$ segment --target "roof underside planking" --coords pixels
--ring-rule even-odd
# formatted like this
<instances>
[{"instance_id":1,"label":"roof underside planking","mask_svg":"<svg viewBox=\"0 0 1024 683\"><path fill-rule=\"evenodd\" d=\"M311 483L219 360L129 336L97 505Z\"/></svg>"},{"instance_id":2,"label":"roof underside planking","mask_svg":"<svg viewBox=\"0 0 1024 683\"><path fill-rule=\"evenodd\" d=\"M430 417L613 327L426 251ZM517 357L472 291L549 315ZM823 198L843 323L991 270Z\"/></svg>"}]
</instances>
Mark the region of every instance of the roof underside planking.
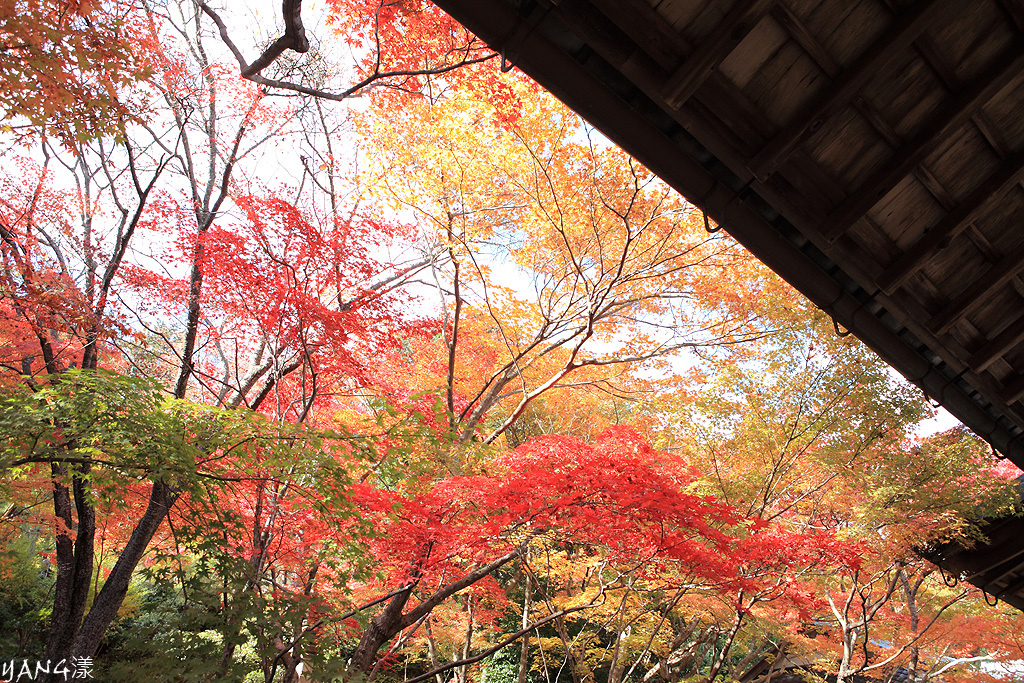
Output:
<instances>
[{"instance_id":1,"label":"roof underside planking","mask_svg":"<svg viewBox=\"0 0 1024 683\"><path fill-rule=\"evenodd\" d=\"M666 180L760 258L1002 454L1024 466L1024 189L1024 0L434 0L466 26Z\"/></svg>"}]
</instances>

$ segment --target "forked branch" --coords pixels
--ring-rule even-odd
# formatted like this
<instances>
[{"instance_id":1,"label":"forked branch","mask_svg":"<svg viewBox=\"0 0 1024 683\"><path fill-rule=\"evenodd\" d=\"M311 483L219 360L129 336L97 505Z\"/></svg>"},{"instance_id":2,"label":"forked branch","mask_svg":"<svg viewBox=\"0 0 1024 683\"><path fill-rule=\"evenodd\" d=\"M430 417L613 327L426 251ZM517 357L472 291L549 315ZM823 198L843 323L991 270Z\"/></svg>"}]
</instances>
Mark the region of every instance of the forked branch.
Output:
<instances>
[{"instance_id":1,"label":"forked branch","mask_svg":"<svg viewBox=\"0 0 1024 683\"><path fill-rule=\"evenodd\" d=\"M220 14L203 0L194 0L198 6L216 25L221 39L238 63L242 77L267 88L285 90L326 100L341 101L357 96L365 89L378 83L390 79L444 74L462 67L487 61L497 56L494 52L473 56L484 44L467 33L467 43L449 51L442 63L418 69L381 69L379 48L373 69L362 79L341 91L331 91L285 80L265 77L262 72L288 50L305 54L311 47L301 19L302 0L284 0L282 9L285 26L284 34L276 40L251 64L246 60L241 50L231 38L226 24ZM454 61L448 61L447 55L456 55Z\"/></svg>"}]
</instances>

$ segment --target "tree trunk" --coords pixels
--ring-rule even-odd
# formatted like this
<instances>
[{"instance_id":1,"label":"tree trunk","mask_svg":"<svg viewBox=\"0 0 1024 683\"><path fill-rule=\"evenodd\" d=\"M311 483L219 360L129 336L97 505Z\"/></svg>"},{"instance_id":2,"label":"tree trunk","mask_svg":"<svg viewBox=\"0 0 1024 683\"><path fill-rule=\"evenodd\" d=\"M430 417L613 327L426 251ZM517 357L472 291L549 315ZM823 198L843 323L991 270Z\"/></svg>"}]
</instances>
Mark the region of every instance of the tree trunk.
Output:
<instances>
[{"instance_id":1,"label":"tree trunk","mask_svg":"<svg viewBox=\"0 0 1024 683\"><path fill-rule=\"evenodd\" d=\"M77 522L72 518L69 490L61 481L67 473L65 465L51 464L51 474L54 490L53 496L55 516L66 526L67 533L58 534L56 545L58 568L54 591L54 605L45 658L55 662L67 658L80 628L88 600L93 571L95 524L95 511L89 499L89 492L86 480L89 470L87 465L74 466L72 484ZM76 536L72 542L71 533Z\"/></svg>"},{"instance_id":2,"label":"tree trunk","mask_svg":"<svg viewBox=\"0 0 1024 683\"><path fill-rule=\"evenodd\" d=\"M104 633L117 614L127 592L130 580L148 545L177 498L170 485L164 482L155 482L152 488L149 503L145 512L137 524L103 586L97 595L74 641L71 655L83 657L93 657Z\"/></svg>"},{"instance_id":3,"label":"tree trunk","mask_svg":"<svg viewBox=\"0 0 1024 683\"><path fill-rule=\"evenodd\" d=\"M437 648L435 640L433 636L430 618L429 617L424 621L425 630L427 637L428 654L430 659L432 669L437 670L441 668L437 654ZM445 683L441 673L435 673L435 679L436 683Z\"/></svg>"},{"instance_id":4,"label":"tree trunk","mask_svg":"<svg viewBox=\"0 0 1024 683\"><path fill-rule=\"evenodd\" d=\"M608 677L608 683L621 683L626 669L623 653L623 646L628 634L624 631L620 631L616 636L616 640L611 659Z\"/></svg>"},{"instance_id":5,"label":"tree trunk","mask_svg":"<svg viewBox=\"0 0 1024 683\"><path fill-rule=\"evenodd\" d=\"M899 576L904 592L906 603L910 617L910 627L912 637L917 637L920 626L920 617L916 602L916 594L923 580L923 575L912 587L904 568L899 568ZM919 646L915 644L910 649L909 668L911 672L911 677L909 683L914 683L917 679L917 670L919 662Z\"/></svg>"},{"instance_id":6,"label":"tree trunk","mask_svg":"<svg viewBox=\"0 0 1024 683\"><path fill-rule=\"evenodd\" d=\"M721 671L726 661L729 652L737 634L744 620L742 612L737 612L734 622L727 634L726 641L723 645L721 650L715 658L710 669L708 676L704 679L704 683L712 683Z\"/></svg>"},{"instance_id":7,"label":"tree trunk","mask_svg":"<svg viewBox=\"0 0 1024 683\"><path fill-rule=\"evenodd\" d=\"M75 620L74 592L76 563L74 546L76 542L72 537L75 527L72 515L72 509L69 489L63 482L66 472L66 466L54 462L51 466L51 476L53 487L53 504L55 517L63 523L65 529L58 532L56 536L56 557L57 573L55 581L53 607L51 615L51 626L45 654L46 659L56 661L68 652L79 627L81 615Z\"/></svg>"},{"instance_id":8,"label":"tree trunk","mask_svg":"<svg viewBox=\"0 0 1024 683\"><path fill-rule=\"evenodd\" d=\"M843 650L842 660L836 674L836 683L850 683L853 674L852 674L850 665L852 661L854 647L856 640L856 632L851 630L844 633Z\"/></svg>"},{"instance_id":9,"label":"tree trunk","mask_svg":"<svg viewBox=\"0 0 1024 683\"><path fill-rule=\"evenodd\" d=\"M526 683L529 665L529 645L530 635L528 631L523 637L521 647L517 683ZM525 594L523 606L522 623L522 628L525 629L529 624L529 617L531 605L532 593L532 581L527 574L526 579Z\"/></svg>"},{"instance_id":10,"label":"tree trunk","mask_svg":"<svg viewBox=\"0 0 1024 683\"><path fill-rule=\"evenodd\" d=\"M459 658L463 660L469 659L472 651L472 639L474 631L474 622L475 616L473 606L473 600L472 595L467 597L467 624L464 636L464 643L462 651ZM464 665L457 668L455 672L455 680L459 683L467 683L469 670L469 665Z\"/></svg>"},{"instance_id":11,"label":"tree trunk","mask_svg":"<svg viewBox=\"0 0 1024 683\"><path fill-rule=\"evenodd\" d=\"M581 683L581 672L577 663L578 661L572 648L573 640L569 636L565 626L564 618L560 616L554 620L557 632L563 644L565 650L566 664L569 671L572 677L573 683Z\"/></svg>"},{"instance_id":12,"label":"tree trunk","mask_svg":"<svg viewBox=\"0 0 1024 683\"><path fill-rule=\"evenodd\" d=\"M413 589L412 585L395 595L389 602L384 611L372 620L367 627L352 657L349 669L351 673L368 675L372 671L377 654L381 646L401 629L404 608L410 597Z\"/></svg>"}]
</instances>

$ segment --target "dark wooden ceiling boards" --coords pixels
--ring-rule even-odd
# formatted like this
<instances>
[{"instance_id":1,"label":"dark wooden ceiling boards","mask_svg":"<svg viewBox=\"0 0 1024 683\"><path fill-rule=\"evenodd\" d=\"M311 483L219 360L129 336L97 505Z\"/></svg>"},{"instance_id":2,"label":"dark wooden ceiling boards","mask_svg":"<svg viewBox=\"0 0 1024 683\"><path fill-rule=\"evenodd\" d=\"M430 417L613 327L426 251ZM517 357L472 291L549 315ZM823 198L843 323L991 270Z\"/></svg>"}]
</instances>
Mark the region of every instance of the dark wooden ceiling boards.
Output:
<instances>
[{"instance_id":1,"label":"dark wooden ceiling boards","mask_svg":"<svg viewBox=\"0 0 1024 683\"><path fill-rule=\"evenodd\" d=\"M552 91L716 219L742 243L1002 453L1024 467L1024 61L1024 0L436 0L438 4Z\"/></svg>"}]
</instances>

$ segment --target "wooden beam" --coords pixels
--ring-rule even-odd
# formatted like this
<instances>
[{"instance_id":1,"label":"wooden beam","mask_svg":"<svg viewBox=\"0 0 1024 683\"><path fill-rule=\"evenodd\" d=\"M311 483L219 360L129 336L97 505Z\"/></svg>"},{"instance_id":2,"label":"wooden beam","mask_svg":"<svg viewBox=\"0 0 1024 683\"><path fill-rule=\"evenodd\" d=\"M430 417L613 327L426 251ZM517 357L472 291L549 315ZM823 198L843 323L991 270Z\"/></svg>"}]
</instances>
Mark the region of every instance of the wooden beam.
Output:
<instances>
[{"instance_id":1,"label":"wooden beam","mask_svg":"<svg viewBox=\"0 0 1024 683\"><path fill-rule=\"evenodd\" d=\"M903 147L904 142L892 126L888 124L875 107L862 96L858 96L853 99L853 105L857 112L863 116L894 151ZM950 211L956 206L956 202L932 171L925 164L920 164L914 170L914 175L946 212ZM844 190L843 197L847 195Z\"/></svg>"},{"instance_id":2,"label":"wooden beam","mask_svg":"<svg viewBox=\"0 0 1024 683\"><path fill-rule=\"evenodd\" d=\"M964 232L965 236L982 255L987 260L993 263L998 261L1002 258L1002 253L978 227L976 223L969 223ZM1024 299L1024 283L1020 282L1019 278L1015 278L1010 282L1019 295Z\"/></svg>"},{"instance_id":3,"label":"wooden beam","mask_svg":"<svg viewBox=\"0 0 1024 683\"><path fill-rule=\"evenodd\" d=\"M939 204L944 211L948 212L954 209L957 204L948 191L929 168L922 163L914 171L915 176Z\"/></svg>"},{"instance_id":4,"label":"wooden beam","mask_svg":"<svg viewBox=\"0 0 1024 683\"><path fill-rule=\"evenodd\" d=\"M988 367L1009 350L1024 340L1024 314L1017 320L987 343L969 358L967 364L975 372L984 372Z\"/></svg>"},{"instance_id":5,"label":"wooden beam","mask_svg":"<svg viewBox=\"0 0 1024 683\"><path fill-rule=\"evenodd\" d=\"M930 257L975 220L990 200L996 200L1014 185L1024 179L1024 151L1014 154L933 227L929 229L900 255L882 274L877 283L882 290L890 294L905 283Z\"/></svg>"},{"instance_id":6,"label":"wooden beam","mask_svg":"<svg viewBox=\"0 0 1024 683\"><path fill-rule=\"evenodd\" d=\"M844 232L894 188L938 145L949 138L952 132L963 126L979 109L1013 81L1019 79L1024 68L1024 46L1016 42L1011 47L995 58L985 74L976 79L943 108L895 157L881 164L881 170L867 182L849 195L820 226L822 234L831 242Z\"/></svg>"},{"instance_id":7,"label":"wooden beam","mask_svg":"<svg viewBox=\"0 0 1024 683\"><path fill-rule=\"evenodd\" d=\"M978 576L975 580L979 586L985 586L992 587L998 582L1004 579L1008 576L1018 571L1024 563L1021 557L1024 553L1024 549L1010 555L1002 562L996 565L990 570Z\"/></svg>"},{"instance_id":8,"label":"wooden beam","mask_svg":"<svg viewBox=\"0 0 1024 683\"><path fill-rule=\"evenodd\" d=\"M1024 587L1024 577L1008 582L1008 584L996 594L991 590L987 591L991 594L994 594L995 596L1005 600L1004 596L1017 596ZM1014 571L1019 571L1022 566L1018 566Z\"/></svg>"},{"instance_id":9,"label":"wooden beam","mask_svg":"<svg viewBox=\"0 0 1024 683\"><path fill-rule=\"evenodd\" d=\"M663 69L667 71L674 68L689 54L693 51L693 46L675 29L647 2L627 3L617 0L589 0L591 5L614 24L633 41L637 47L645 52ZM573 14L586 17L584 3L561 1L560 15Z\"/></svg>"},{"instance_id":10,"label":"wooden beam","mask_svg":"<svg viewBox=\"0 0 1024 683\"><path fill-rule=\"evenodd\" d=\"M1020 0L999 0L999 4L1018 32L1024 33L1024 8Z\"/></svg>"},{"instance_id":11,"label":"wooden beam","mask_svg":"<svg viewBox=\"0 0 1024 683\"><path fill-rule=\"evenodd\" d=\"M893 63L897 54L907 49L915 38L942 18L946 10L957 5L957 0L917 0L911 7L898 17L884 34L865 50L863 56L824 92L809 108L783 128L750 162L749 169L760 180L764 181L808 134L818 130L825 121L843 106L873 78L881 71Z\"/></svg>"},{"instance_id":12,"label":"wooden beam","mask_svg":"<svg viewBox=\"0 0 1024 683\"><path fill-rule=\"evenodd\" d=\"M1014 403L1021 399L1024 394L1024 376L1019 375L1009 384L1008 384L999 397L1005 404L1009 405Z\"/></svg>"},{"instance_id":13,"label":"wooden beam","mask_svg":"<svg viewBox=\"0 0 1024 683\"><path fill-rule=\"evenodd\" d=\"M863 116L894 151L904 146L904 142L895 130L881 115L875 107L862 96L858 96L853 99L852 103L857 112ZM929 168L922 164L914 168L914 175L943 208L947 212L955 207L956 203L942 184ZM844 199L847 193L843 192Z\"/></svg>"},{"instance_id":14,"label":"wooden beam","mask_svg":"<svg viewBox=\"0 0 1024 683\"><path fill-rule=\"evenodd\" d=\"M662 94L668 106L677 109L681 108L707 78L738 45L770 10L776 0L738 0L723 19L693 51L665 84Z\"/></svg>"},{"instance_id":15,"label":"wooden beam","mask_svg":"<svg viewBox=\"0 0 1024 683\"><path fill-rule=\"evenodd\" d=\"M969 285L963 293L955 298L937 314L928 321L927 325L937 335L945 334L959 319L968 314L982 304L997 290L1005 285L1024 269L1024 242L1009 253L998 263L977 280Z\"/></svg>"},{"instance_id":16,"label":"wooden beam","mask_svg":"<svg viewBox=\"0 0 1024 683\"><path fill-rule=\"evenodd\" d=\"M696 100L691 100L690 106L675 111L664 106L661 90L668 76L669 68L679 65L693 49L667 22L650 7L645 5L633 8L619 0L561 0L561 4L552 11L551 18L570 28L577 38L591 47L596 55L605 60L648 97L651 103L696 137L718 160L737 173L746 173L746 163L752 153L761 146L769 134L762 116L747 116L746 112L754 107L719 71L712 72ZM727 94L730 100L724 115L707 114L706 107L697 106L705 101L716 102ZM629 19L626 15L634 8L636 17ZM753 131L750 143L745 137ZM646 34L649 39L638 45Z\"/></svg>"},{"instance_id":17,"label":"wooden beam","mask_svg":"<svg viewBox=\"0 0 1024 683\"><path fill-rule=\"evenodd\" d=\"M668 76L669 69L678 66L693 49L663 18L647 5L630 6L620 0L563 0L552 12L549 18L570 28L576 37L591 48L594 54L607 61L663 111L700 140L717 158L730 168L743 173L749 156L762 145L769 133L759 111L756 116L749 113L755 108L719 71L712 72L696 100L691 100L690 106L675 111L663 106L661 90ZM723 97L729 101L722 115L713 114L706 116L705 100L717 104Z\"/></svg>"},{"instance_id":18,"label":"wooden beam","mask_svg":"<svg viewBox=\"0 0 1024 683\"><path fill-rule=\"evenodd\" d=\"M871 126L885 141L888 146L894 151L898 150L904 145L904 141L895 130L882 116L875 106L863 97L858 95L850 102L853 107Z\"/></svg>"},{"instance_id":19,"label":"wooden beam","mask_svg":"<svg viewBox=\"0 0 1024 683\"><path fill-rule=\"evenodd\" d=\"M812 35L801 20L797 17L783 0L780 0L770 12L772 16L830 78L835 79L841 72L841 65L835 61L818 39Z\"/></svg>"},{"instance_id":20,"label":"wooden beam","mask_svg":"<svg viewBox=\"0 0 1024 683\"><path fill-rule=\"evenodd\" d=\"M953 93L960 89L962 85L955 72L948 64L939 51L934 42L926 35L921 35L915 41L914 46L926 64L942 83L948 92Z\"/></svg>"},{"instance_id":21,"label":"wooden beam","mask_svg":"<svg viewBox=\"0 0 1024 683\"><path fill-rule=\"evenodd\" d=\"M992 148L1001 160L1006 159L1011 154L1012 150L1007 141L1004 132L995 126L989 115L984 110L980 110L972 119L975 125Z\"/></svg>"},{"instance_id":22,"label":"wooden beam","mask_svg":"<svg viewBox=\"0 0 1024 683\"><path fill-rule=\"evenodd\" d=\"M961 547L956 549L947 559L945 564L961 573L968 574L967 581L971 581L1006 563L1010 562L1024 554L1024 548L1020 543L1020 535L1023 528L1019 517L1009 517L985 526L982 530L989 542L969 549Z\"/></svg>"}]
</instances>

